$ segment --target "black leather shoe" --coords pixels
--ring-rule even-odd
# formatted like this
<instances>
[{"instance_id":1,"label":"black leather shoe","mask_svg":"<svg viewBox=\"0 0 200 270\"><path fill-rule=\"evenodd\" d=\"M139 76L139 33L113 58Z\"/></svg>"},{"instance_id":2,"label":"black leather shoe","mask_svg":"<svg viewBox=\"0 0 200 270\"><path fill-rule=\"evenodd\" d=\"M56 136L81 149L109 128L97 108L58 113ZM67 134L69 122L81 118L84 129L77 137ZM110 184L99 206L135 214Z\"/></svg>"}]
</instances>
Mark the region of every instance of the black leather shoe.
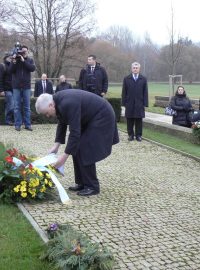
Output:
<instances>
[{"instance_id":1,"label":"black leather shoe","mask_svg":"<svg viewBox=\"0 0 200 270\"><path fill-rule=\"evenodd\" d=\"M30 127L25 127L26 130L32 131L34 130Z\"/></svg>"},{"instance_id":2,"label":"black leather shoe","mask_svg":"<svg viewBox=\"0 0 200 270\"><path fill-rule=\"evenodd\" d=\"M78 192L77 191L77 195L82 196L90 196L99 194L99 191L98 191L91 189L87 188L82 190Z\"/></svg>"},{"instance_id":3,"label":"black leather shoe","mask_svg":"<svg viewBox=\"0 0 200 270\"><path fill-rule=\"evenodd\" d=\"M80 191L84 189L84 186L80 185L75 184L77 185L73 186L70 186L68 189L71 191Z\"/></svg>"},{"instance_id":4,"label":"black leather shoe","mask_svg":"<svg viewBox=\"0 0 200 270\"><path fill-rule=\"evenodd\" d=\"M16 132L17 131L20 131L22 129L19 127L15 127Z\"/></svg>"},{"instance_id":5,"label":"black leather shoe","mask_svg":"<svg viewBox=\"0 0 200 270\"><path fill-rule=\"evenodd\" d=\"M139 142L143 141L142 140L142 137L140 136L136 136L136 140Z\"/></svg>"},{"instance_id":6,"label":"black leather shoe","mask_svg":"<svg viewBox=\"0 0 200 270\"><path fill-rule=\"evenodd\" d=\"M134 139L134 135L132 135L128 137L128 141L133 141Z\"/></svg>"}]
</instances>

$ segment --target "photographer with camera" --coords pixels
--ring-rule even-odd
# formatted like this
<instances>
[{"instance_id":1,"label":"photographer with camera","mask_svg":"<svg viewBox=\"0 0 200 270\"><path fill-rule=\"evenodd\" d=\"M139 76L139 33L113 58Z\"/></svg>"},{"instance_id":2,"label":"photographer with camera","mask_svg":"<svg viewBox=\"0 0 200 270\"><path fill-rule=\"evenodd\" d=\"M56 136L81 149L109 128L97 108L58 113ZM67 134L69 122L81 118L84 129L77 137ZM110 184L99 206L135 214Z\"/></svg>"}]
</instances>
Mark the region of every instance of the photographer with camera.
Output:
<instances>
[{"instance_id":1,"label":"photographer with camera","mask_svg":"<svg viewBox=\"0 0 200 270\"><path fill-rule=\"evenodd\" d=\"M30 98L31 96L31 72L35 71L35 65L33 59L28 57L28 47L24 45L21 46L19 43L17 43L13 52L12 59L9 69L12 75L13 98L14 100L14 113L15 129L20 132L22 123L24 123L26 130L32 131L31 122ZM22 117L22 103L23 105L23 120Z\"/></svg>"},{"instance_id":2,"label":"photographer with camera","mask_svg":"<svg viewBox=\"0 0 200 270\"><path fill-rule=\"evenodd\" d=\"M0 96L5 96L5 124L8 125L12 126L13 125L14 115L14 103L13 98L12 81L12 77L8 70L10 65L11 58L9 53L6 53L3 59L3 63L0 64Z\"/></svg>"},{"instance_id":3,"label":"photographer with camera","mask_svg":"<svg viewBox=\"0 0 200 270\"><path fill-rule=\"evenodd\" d=\"M97 63L96 60L96 56L94 55L89 55L88 58L88 63L85 68L81 70L79 78L79 88L83 90L85 90L103 97L105 96L108 88L108 77L106 71L103 67L100 66L100 63Z\"/></svg>"}]
</instances>

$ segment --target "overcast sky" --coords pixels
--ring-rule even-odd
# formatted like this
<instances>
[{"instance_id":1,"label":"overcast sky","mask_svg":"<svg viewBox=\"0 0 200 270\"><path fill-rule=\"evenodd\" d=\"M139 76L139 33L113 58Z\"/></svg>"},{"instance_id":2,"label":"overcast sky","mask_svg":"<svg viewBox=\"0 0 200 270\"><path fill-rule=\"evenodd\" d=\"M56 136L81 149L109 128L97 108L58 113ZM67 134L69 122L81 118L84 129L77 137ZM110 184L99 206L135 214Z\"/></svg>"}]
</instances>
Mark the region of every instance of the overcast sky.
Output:
<instances>
[{"instance_id":1,"label":"overcast sky","mask_svg":"<svg viewBox=\"0 0 200 270\"><path fill-rule=\"evenodd\" d=\"M174 15L174 27L176 36L186 37L187 36L194 42L200 42L200 0L146 0L97 0L97 12L96 10L99 31L103 31L112 25L117 25L126 26L133 32L136 37L142 38L146 32L148 32L153 42L162 45L169 43L169 36L171 20L171 6L173 7Z\"/></svg>"}]
</instances>

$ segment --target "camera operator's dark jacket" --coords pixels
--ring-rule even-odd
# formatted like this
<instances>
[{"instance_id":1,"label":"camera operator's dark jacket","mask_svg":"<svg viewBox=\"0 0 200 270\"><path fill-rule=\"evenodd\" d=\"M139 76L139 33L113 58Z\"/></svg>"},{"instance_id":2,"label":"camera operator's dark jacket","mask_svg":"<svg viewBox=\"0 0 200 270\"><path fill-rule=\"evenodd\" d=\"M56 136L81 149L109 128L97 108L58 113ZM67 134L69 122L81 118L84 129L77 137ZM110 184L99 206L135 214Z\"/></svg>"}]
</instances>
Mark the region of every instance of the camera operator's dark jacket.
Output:
<instances>
[{"instance_id":1,"label":"camera operator's dark jacket","mask_svg":"<svg viewBox=\"0 0 200 270\"><path fill-rule=\"evenodd\" d=\"M4 63L1 63L0 66L0 92L3 91L11 91L12 93L12 76L10 72L9 71L10 62L9 62L5 60L4 59Z\"/></svg>"},{"instance_id":2,"label":"camera operator's dark jacket","mask_svg":"<svg viewBox=\"0 0 200 270\"><path fill-rule=\"evenodd\" d=\"M175 96L171 98L170 105L172 109L176 111L177 114L173 116L172 123L172 124L187 127L191 127L191 123L189 119L189 113L192 109L192 107L191 103L189 99L186 95L185 93L180 95L180 94L175 93L177 94Z\"/></svg>"},{"instance_id":3,"label":"camera operator's dark jacket","mask_svg":"<svg viewBox=\"0 0 200 270\"><path fill-rule=\"evenodd\" d=\"M106 71L103 67L100 66L100 63L96 63L96 65L93 73L91 73L91 67L88 65L86 65L86 68L82 69L80 73L79 80L79 85L80 89L95 93L96 94L100 96L102 92L105 93L107 92L108 86L108 77Z\"/></svg>"},{"instance_id":4,"label":"camera operator's dark jacket","mask_svg":"<svg viewBox=\"0 0 200 270\"><path fill-rule=\"evenodd\" d=\"M31 89L31 72L35 71L35 65L33 59L32 59L28 57L23 59L26 60L23 62L19 60L17 60L16 64L15 64L11 62L9 69L9 70L12 74L12 85L13 89Z\"/></svg>"}]
</instances>

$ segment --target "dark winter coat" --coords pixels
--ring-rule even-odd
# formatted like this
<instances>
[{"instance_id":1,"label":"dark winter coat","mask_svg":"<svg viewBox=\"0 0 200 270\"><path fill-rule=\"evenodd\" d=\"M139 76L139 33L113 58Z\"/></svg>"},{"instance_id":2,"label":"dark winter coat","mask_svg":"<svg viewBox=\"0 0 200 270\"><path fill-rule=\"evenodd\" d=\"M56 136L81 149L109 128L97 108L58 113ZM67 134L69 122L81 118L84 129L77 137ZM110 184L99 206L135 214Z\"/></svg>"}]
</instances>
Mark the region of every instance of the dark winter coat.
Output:
<instances>
[{"instance_id":1,"label":"dark winter coat","mask_svg":"<svg viewBox=\"0 0 200 270\"><path fill-rule=\"evenodd\" d=\"M56 86L56 88L55 92L56 92L68 89L72 89L72 85L70 83L66 82L62 82Z\"/></svg>"},{"instance_id":2,"label":"dark winter coat","mask_svg":"<svg viewBox=\"0 0 200 270\"><path fill-rule=\"evenodd\" d=\"M34 97L39 97L42 93L43 95L43 85L42 80L40 80L36 82L35 85L34 93ZM45 93L51 94L55 93L53 91L53 86L51 81L47 80L46 81L46 88Z\"/></svg>"},{"instance_id":3,"label":"dark winter coat","mask_svg":"<svg viewBox=\"0 0 200 270\"><path fill-rule=\"evenodd\" d=\"M12 61L9 68L9 70L12 74L12 85L13 89L31 89L31 72L35 71L35 65L33 59L32 59L28 57L23 59L26 60L23 62L19 60L18 59L15 65Z\"/></svg>"},{"instance_id":4,"label":"dark winter coat","mask_svg":"<svg viewBox=\"0 0 200 270\"><path fill-rule=\"evenodd\" d=\"M172 124L186 127L190 127L191 126L191 122L189 120L189 113L192 109L192 106L190 101L188 97L184 94L181 95L177 94L175 96L171 98L170 105L172 109L176 111L177 115L174 115L172 119Z\"/></svg>"},{"instance_id":5,"label":"dark winter coat","mask_svg":"<svg viewBox=\"0 0 200 270\"><path fill-rule=\"evenodd\" d=\"M12 76L10 72L9 73L9 68L10 62L4 61L4 63L2 64L0 64L0 92L7 91L11 91L12 93Z\"/></svg>"},{"instance_id":6,"label":"dark winter coat","mask_svg":"<svg viewBox=\"0 0 200 270\"><path fill-rule=\"evenodd\" d=\"M111 154L112 145L118 143L119 139L116 124L115 114L112 107L107 100L103 99L98 96L91 93L75 89L70 89L67 91L61 91L53 95L56 108L57 117L59 121L57 128L56 137L55 141L64 144L67 130L67 125L69 125L69 131L70 131L65 151L65 153L75 156L79 151L83 164L86 165L92 164L105 158Z\"/></svg>"},{"instance_id":7,"label":"dark winter coat","mask_svg":"<svg viewBox=\"0 0 200 270\"><path fill-rule=\"evenodd\" d=\"M200 121L200 111L199 109L198 113L194 114L193 115L191 121L192 119L192 122Z\"/></svg>"},{"instance_id":8,"label":"dark winter coat","mask_svg":"<svg viewBox=\"0 0 200 270\"><path fill-rule=\"evenodd\" d=\"M79 78L79 85L80 89L88 91L96 94L100 96L101 96L101 93L106 93L108 89L108 77L106 71L103 67L101 67L99 63L96 63L96 65L93 73L91 72L91 68L88 64L85 68L81 70Z\"/></svg>"},{"instance_id":9,"label":"dark winter coat","mask_svg":"<svg viewBox=\"0 0 200 270\"><path fill-rule=\"evenodd\" d=\"M125 106L125 114L126 118L144 118L145 116L145 108L143 107L148 107L148 87L146 78L140 74L139 75L137 81L134 80L132 74L129 74L128 76L124 78L122 92L122 106Z\"/></svg>"}]
</instances>

